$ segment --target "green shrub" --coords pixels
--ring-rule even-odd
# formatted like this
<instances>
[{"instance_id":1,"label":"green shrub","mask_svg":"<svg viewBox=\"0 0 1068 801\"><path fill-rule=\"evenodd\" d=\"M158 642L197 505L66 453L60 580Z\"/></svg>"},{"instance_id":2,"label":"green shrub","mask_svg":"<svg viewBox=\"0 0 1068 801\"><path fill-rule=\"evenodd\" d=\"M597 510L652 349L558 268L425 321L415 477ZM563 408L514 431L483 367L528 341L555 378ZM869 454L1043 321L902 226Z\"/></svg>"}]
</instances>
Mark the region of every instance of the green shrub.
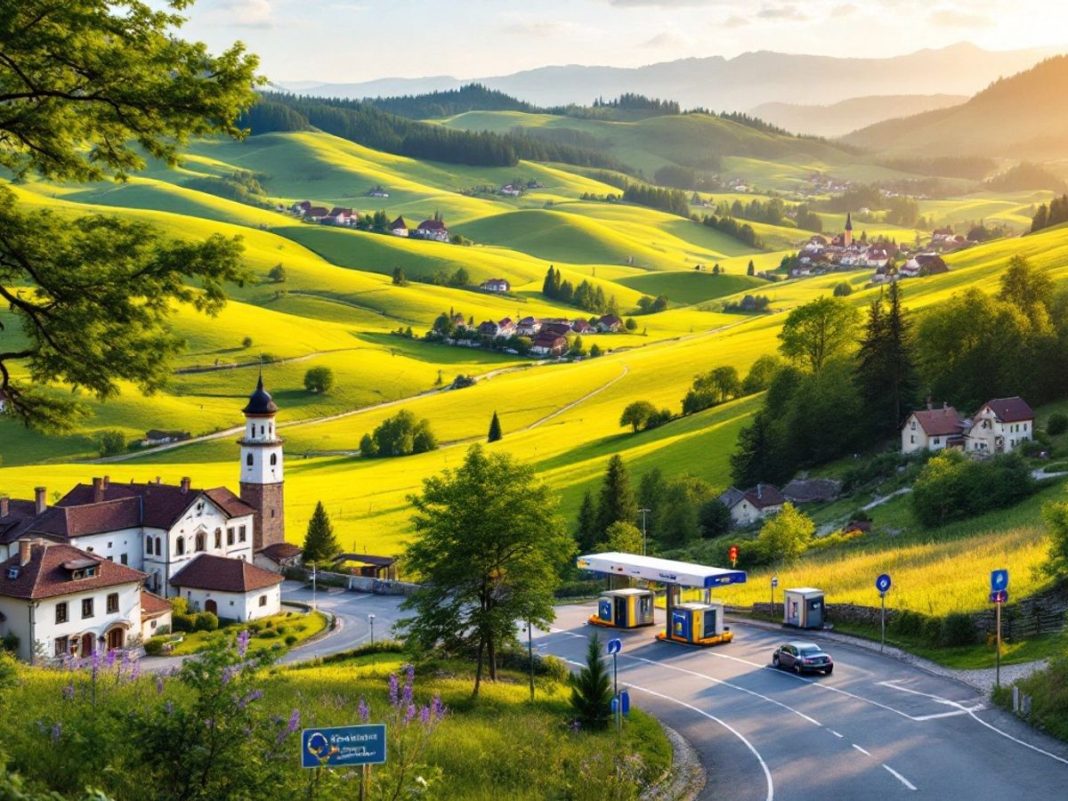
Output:
<instances>
[{"instance_id":1,"label":"green shrub","mask_svg":"<svg viewBox=\"0 0 1068 801\"><path fill-rule=\"evenodd\" d=\"M163 653L167 638L158 636L145 641L143 645L145 652L147 656L158 656Z\"/></svg>"},{"instance_id":2,"label":"green shrub","mask_svg":"<svg viewBox=\"0 0 1068 801\"><path fill-rule=\"evenodd\" d=\"M936 645L941 642L942 632L942 619L933 617L925 620L923 626L923 639L932 645Z\"/></svg>"},{"instance_id":3,"label":"green shrub","mask_svg":"<svg viewBox=\"0 0 1068 801\"><path fill-rule=\"evenodd\" d=\"M276 628L278 634L285 634L290 631L290 627L285 625L281 625Z\"/></svg>"},{"instance_id":4,"label":"green shrub","mask_svg":"<svg viewBox=\"0 0 1068 801\"><path fill-rule=\"evenodd\" d=\"M279 636L275 630L271 629L267 629L257 634L258 638L263 639L273 639Z\"/></svg>"},{"instance_id":5,"label":"green shrub","mask_svg":"<svg viewBox=\"0 0 1068 801\"><path fill-rule=\"evenodd\" d=\"M16 653L20 643L20 638L15 634L9 631L0 641L0 646L4 650L10 653Z\"/></svg>"},{"instance_id":6,"label":"green shrub","mask_svg":"<svg viewBox=\"0 0 1068 801\"><path fill-rule=\"evenodd\" d=\"M1047 433L1052 436L1056 436L1068 431L1068 415L1061 413L1053 413L1049 418L1047 422L1046 429Z\"/></svg>"},{"instance_id":7,"label":"green shrub","mask_svg":"<svg viewBox=\"0 0 1068 801\"><path fill-rule=\"evenodd\" d=\"M171 607L173 615L185 614L189 614L188 603L188 599L178 596L170 600Z\"/></svg>"},{"instance_id":8,"label":"green shrub","mask_svg":"<svg viewBox=\"0 0 1068 801\"><path fill-rule=\"evenodd\" d=\"M908 610L903 610L896 614L890 623L890 630L894 633L907 637L914 638L922 638L924 635L924 629L927 619L923 614Z\"/></svg>"},{"instance_id":9,"label":"green shrub","mask_svg":"<svg viewBox=\"0 0 1068 801\"><path fill-rule=\"evenodd\" d=\"M552 681L561 684L567 683L570 679L571 673L567 663L561 658L551 655L541 656L541 661L545 676Z\"/></svg>"},{"instance_id":10,"label":"green shrub","mask_svg":"<svg viewBox=\"0 0 1068 801\"><path fill-rule=\"evenodd\" d=\"M216 631L219 627L219 619L214 613L208 612L202 612L195 615L193 623L193 627L195 631Z\"/></svg>"},{"instance_id":11,"label":"green shrub","mask_svg":"<svg viewBox=\"0 0 1068 801\"><path fill-rule=\"evenodd\" d=\"M941 622L940 644L947 646L963 646L972 645L978 642L979 634L970 615L962 613L951 613L943 618Z\"/></svg>"},{"instance_id":12,"label":"green shrub","mask_svg":"<svg viewBox=\"0 0 1068 801\"><path fill-rule=\"evenodd\" d=\"M1036 490L1036 484L1026 463L1017 455L1011 454L984 461L974 461L955 451L938 453L927 462L914 483L911 498L914 515L922 525L932 527L1016 504Z\"/></svg>"},{"instance_id":13,"label":"green shrub","mask_svg":"<svg viewBox=\"0 0 1068 801\"><path fill-rule=\"evenodd\" d=\"M172 614L172 630L178 632L190 632L194 630L194 616L188 614L176 612Z\"/></svg>"},{"instance_id":14,"label":"green shrub","mask_svg":"<svg viewBox=\"0 0 1068 801\"><path fill-rule=\"evenodd\" d=\"M298 638L295 634L290 634L285 637L285 642L287 646L291 646L298 642Z\"/></svg>"}]
</instances>

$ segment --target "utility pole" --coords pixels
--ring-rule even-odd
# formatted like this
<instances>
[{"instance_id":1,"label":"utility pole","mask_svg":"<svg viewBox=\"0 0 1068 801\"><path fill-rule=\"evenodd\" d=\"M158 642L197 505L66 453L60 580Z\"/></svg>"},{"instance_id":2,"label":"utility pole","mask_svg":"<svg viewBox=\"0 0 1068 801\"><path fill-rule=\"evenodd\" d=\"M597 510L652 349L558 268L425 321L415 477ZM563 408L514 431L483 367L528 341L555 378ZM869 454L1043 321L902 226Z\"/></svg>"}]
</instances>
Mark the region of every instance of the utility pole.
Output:
<instances>
[{"instance_id":1,"label":"utility pole","mask_svg":"<svg viewBox=\"0 0 1068 801\"><path fill-rule=\"evenodd\" d=\"M368 615L368 620L370 627L370 644L373 648L374 644L374 625L375 615L372 613Z\"/></svg>"},{"instance_id":2,"label":"utility pole","mask_svg":"<svg viewBox=\"0 0 1068 801\"><path fill-rule=\"evenodd\" d=\"M642 525L643 547L642 556L646 555L647 551L646 515L652 510L644 507L638 510L642 516Z\"/></svg>"}]
</instances>

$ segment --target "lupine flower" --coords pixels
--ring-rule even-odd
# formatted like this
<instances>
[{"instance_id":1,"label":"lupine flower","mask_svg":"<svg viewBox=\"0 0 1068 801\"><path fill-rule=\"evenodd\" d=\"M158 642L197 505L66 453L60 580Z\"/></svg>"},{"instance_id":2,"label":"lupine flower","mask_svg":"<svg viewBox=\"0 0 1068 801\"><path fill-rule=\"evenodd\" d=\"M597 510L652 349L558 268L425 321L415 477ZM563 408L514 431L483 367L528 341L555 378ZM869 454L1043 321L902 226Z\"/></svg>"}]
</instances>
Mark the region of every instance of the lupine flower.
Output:
<instances>
[{"instance_id":1,"label":"lupine flower","mask_svg":"<svg viewBox=\"0 0 1068 801\"><path fill-rule=\"evenodd\" d=\"M239 668L235 666L228 666L223 670L221 679L223 684L228 684L235 676L239 672Z\"/></svg>"},{"instance_id":2,"label":"lupine flower","mask_svg":"<svg viewBox=\"0 0 1068 801\"><path fill-rule=\"evenodd\" d=\"M444 717L447 711L441 699L440 695L436 695L432 698L431 707L431 715L436 719L440 719Z\"/></svg>"},{"instance_id":3,"label":"lupine flower","mask_svg":"<svg viewBox=\"0 0 1068 801\"><path fill-rule=\"evenodd\" d=\"M251 633L247 628L237 634L237 651L239 656L243 658L247 651L251 637Z\"/></svg>"},{"instance_id":4,"label":"lupine flower","mask_svg":"<svg viewBox=\"0 0 1068 801\"><path fill-rule=\"evenodd\" d=\"M368 706L363 697L360 697L357 709L358 718L363 722L367 722L370 717L370 711Z\"/></svg>"},{"instance_id":5,"label":"lupine flower","mask_svg":"<svg viewBox=\"0 0 1068 801\"><path fill-rule=\"evenodd\" d=\"M406 707L404 721L406 724L411 722L415 718L417 710L415 704L411 704Z\"/></svg>"},{"instance_id":6,"label":"lupine flower","mask_svg":"<svg viewBox=\"0 0 1068 801\"><path fill-rule=\"evenodd\" d=\"M106 654L105 659L105 664L108 669L110 669L115 666L118 654L114 649L109 649Z\"/></svg>"},{"instance_id":7,"label":"lupine flower","mask_svg":"<svg viewBox=\"0 0 1068 801\"><path fill-rule=\"evenodd\" d=\"M61 724L57 722L53 724L51 729L50 736L53 743L57 742L60 739L62 731Z\"/></svg>"},{"instance_id":8,"label":"lupine flower","mask_svg":"<svg viewBox=\"0 0 1068 801\"><path fill-rule=\"evenodd\" d=\"M238 703L239 708L244 709L248 704L260 699L263 695L262 691L258 690L253 690L244 696Z\"/></svg>"},{"instance_id":9,"label":"lupine flower","mask_svg":"<svg viewBox=\"0 0 1068 801\"><path fill-rule=\"evenodd\" d=\"M428 706L424 706L420 711L420 720L422 724L427 725L431 722L431 708Z\"/></svg>"},{"instance_id":10,"label":"lupine flower","mask_svg":"<svg viewBox=\"0 0 1068 801\"><path fill-rule=\"evenodd\" d=\"M286 733L289 734L294 733L300 726L300 715L299 710L295 709L292 712L287 724Z\"/></svg>"},{"instance_id":11,"label":"lupine flower","mask_svg":"<svg viewBox=\"0 0 1068 801\"><path fill-rule=\"evenodd\" d=\"M162 694L164 690L165 683L162 675L157 675L155 681L156 688L157 694Z\"/></svg>"},{"instance_id":12,"label":"lupine flower","mask_svg":"<svg viewBox=\"0 0 1068 801\"><path fill-rule=\"evenodd\" d=\"M69 701L73 700L75 697L75 688L72 682L63 688L62 695L63 699Z\"/></svg>"},{"instance_id":13,"label":"lupine flower","mask_svg":"<svg viewBox=\"0 0 1068 801\"><path fill-rule=\"evenodd\" d=\"M396 674L390 674L389 679L389 696L391 705L395 707L399 705L399 683Z\"/></svg>"}]
</instances>

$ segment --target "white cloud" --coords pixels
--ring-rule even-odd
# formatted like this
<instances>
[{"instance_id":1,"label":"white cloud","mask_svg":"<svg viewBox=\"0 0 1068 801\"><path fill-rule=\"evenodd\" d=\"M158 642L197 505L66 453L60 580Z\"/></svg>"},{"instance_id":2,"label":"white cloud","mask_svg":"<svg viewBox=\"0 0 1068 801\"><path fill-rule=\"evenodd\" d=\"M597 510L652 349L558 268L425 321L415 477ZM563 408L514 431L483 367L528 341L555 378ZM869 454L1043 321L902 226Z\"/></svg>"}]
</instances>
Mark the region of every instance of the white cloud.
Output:
<instances>
[{"instance_id":1,"label":"white cloud","mask_svg":"<svg viewBox=\"0 0 1068 801\"><path fill-rule=\"evenodd\" d=\"M204 6L207 17L217 24L233 27L250 28L270 28L273 24L271 0L212 0Z\"/></svg>"},{"instance_id":2,"label":"white cloud","mask_svg":"<svg viewBox=\"0 0 1068 801\"><path fill-rule=\"evenodd\" d=\"M763 19L774 20L793 20L798 21L805 20L808 18L798 10L796 6L790 5L785 5L773 6L765 5L757 12L756 16Z\"/></svg>"},{"instance_id":3,"label":"white cloud","mask_svg":"<svg viewBox=\"0 0 1068 801\"><path fill-rule=\"evenodd\" d=\"M944 27L974 28L991 26L995 23L988 16L959 10L945 9L940 9L933 12L930 16L930 20L933 24Z\"/></svg>"},{"instance_id":4,"label":"white cloud","mask_svg":"<svg viewBox=\"0 0 1068 801\"><path fill-rule=\"evenodd\" d=\"M737 28L746 26L750 24L750 20L744 17L734 14L733 14L723 23L723 27L730 28Z\"/></svg>"}]
</instances>

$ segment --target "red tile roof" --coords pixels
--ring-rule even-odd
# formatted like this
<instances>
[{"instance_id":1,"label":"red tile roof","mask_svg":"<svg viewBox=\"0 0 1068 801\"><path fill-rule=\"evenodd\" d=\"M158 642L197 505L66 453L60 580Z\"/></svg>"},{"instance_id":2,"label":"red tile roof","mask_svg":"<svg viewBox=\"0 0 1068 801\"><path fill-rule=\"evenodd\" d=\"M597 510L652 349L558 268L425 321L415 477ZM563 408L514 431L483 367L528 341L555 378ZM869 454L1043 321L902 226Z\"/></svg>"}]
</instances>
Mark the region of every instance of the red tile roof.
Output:
<instances>
[{"instance_id":1,"label":"red tile roof","mask_svg":"<svg viewBox=\"0 0 1068 801\"><path fill-rule=\"evenodd\" d=\"M437 231L446 230L446 227L443 221L439 220L425 220L418 227L419 230L432 230Z\"/></svg>"},{"instance_id":2,"label":"red tile roof","mask_svg":"<svg viewBox=\"0 0 1068 801\"><path fill-rule=\"evenodd\" d=\"M291 543L282 542L269 545L257 552L257 555L262 555L274 562L281 564L294 558L302 554L303 549Z\"/></svg>"},{"instance_id":3,"label":"red tile roof","mask_svg":"<svg viewBox=\"0 0 1068 801\"><path fill-rule=\"evenodd\" d=\"M36 506L34 501L12 499L8 500L8 514L0 518L0 544L8 544L13 542L29 530L36 515Z\"/></svg>"},{"instance_id":4,"label":"red tile roof","mask_svg":"<svg viewBox=\"0 0 1068 801\"><path fill-rule=\"evenodd\" d=\"M947 436L960 434L963 428L963 421L955 408L951 406L946 406L940 409L928 409L915 411L913 414L924 432L929 436Z\"/></svg>"},{"instance_id":5,"label":"red tile roof","mask_svg":"<svg viewBox=\"0 0 1068 801\"><path fill-rule=\"evenodd\" d=\"M18 552L0 565L0 595L10 597L35 600L132 583L141 583L148 577L145 573L117 563L97 557L90 553L65 544L37 541L32 544L30 558L26 565L21 565ZM88 578L72 579L72 565L92 564L97 566L96 575Z\"/></svg>"},{"instance_id":6,"label":"red tile roof","mask_svg":"<svg viewBox=\"0 0 1068 801\"><path fill-rule=\"evenodd\" d=\"M141 605L142 619L157 617L172 611L170 602L159 596L142 589L141 594Z\"/></svg>"},{"instance_id":7,"label":"red tile roof","mask_svg":"<svg viewBox=\"0 0 1068 801\"><path fill-rule=\"evenodd\" d=\"M221 592L243 593L266 588L280 584L283 580L282 576L239 559L234 559L202 553L171 578L171 584L180 587L209 590Z\"/></svg>"},{"instance_id":8,"label":"red tile roof","mask_svg":"<svg viewBox=\"0 0 1068 801\"><path fill-rule=\"evenodd\" d=\"M744 493L746 499L757 509L761 509L784 504L786 500L777 488L770 484L759 483L754 487Z\"/></svg>"},{"instance_id":9,"label":"red tile roof","mask_svg":"<svg viewBox=\"0 0 1068 801\"><path fill-rule=\"evenodd\" d=\"M1016 396L1012 397L989 400L979 411L981 412L983 408L989 408L1001 422L1017 422L1034 419L1034 413L1030 406L1021 397Z\"/></svg>"}]
</instances>

